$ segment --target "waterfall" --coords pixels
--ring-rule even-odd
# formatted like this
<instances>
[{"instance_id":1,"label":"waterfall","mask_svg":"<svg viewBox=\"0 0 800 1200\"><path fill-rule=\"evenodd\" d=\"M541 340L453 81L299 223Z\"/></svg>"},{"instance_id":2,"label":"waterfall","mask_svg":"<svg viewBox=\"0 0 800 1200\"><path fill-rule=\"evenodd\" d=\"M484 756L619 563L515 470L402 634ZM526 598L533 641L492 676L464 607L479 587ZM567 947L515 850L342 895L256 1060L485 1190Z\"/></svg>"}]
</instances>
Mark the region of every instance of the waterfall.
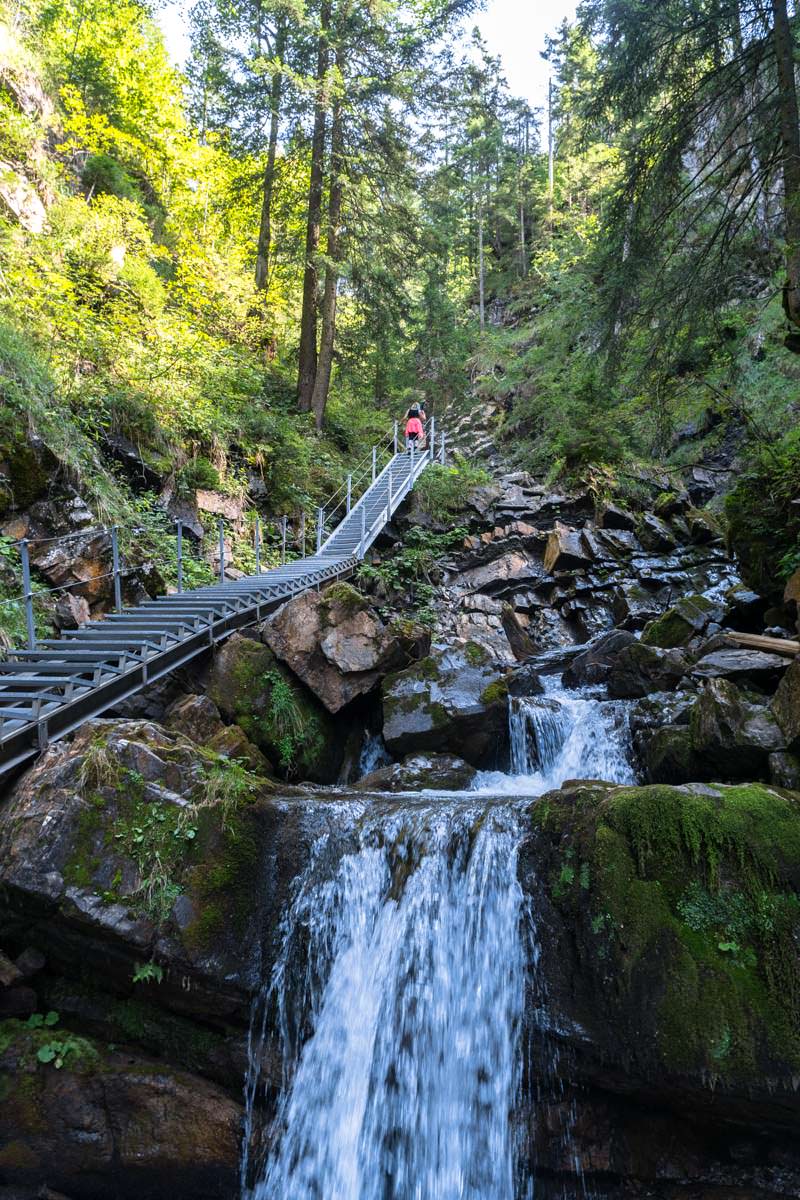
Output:
<instances>
[{"instance_id":1,"label":"waterfall","mask_svg":"<svg viewBox=\"0 0 800 1200\"><path fill-rule=\"evenodd\" d=\"M517 880L517 860L531 798L573 777L633 782L624 706L551 685L544 695L510 700L511 774L481 773L473 792L363 799L328 794L303 805L303 820L313 823L309 863L296 880L282 926L280 950L251 1027L242 1195L250 1200L531 1200L530 1137L522 1105L523 1015L539 1049L528 1057L529 1091L559 1085L558 1053L547 1037L545 981L540 977L536 918ZM261 1065L273 1029L279 1034L283 1057L280 1098L264 1152L254 1162L249 1159ZM561 1129L552 1133L570 1151L575 1114L562 1105Z\"/></svg>"},{"instance_id":2,"label":"waterfall","mask_svg":"<svg viewBox=\"0 0 800 1200\"><path fill-rule=\"evenodd\" d=\"M391 764L392 760L385 747L382 736L378 734L365 733L363 744L360 752L358 768L358 777L360 778L380 768Z\"/></svg>"},{"instance_id":3,"label":"waterfall","mask_svg":"<svg viewBox=\"0 0 800 1200\"><path fill-rule=\"evenodd\" d=\"M521 823L518 807L460 799L444 804L390 806L359 821L353 848L342 855L331 875L315 860L300 881L286 922L283 949L271 983L287 1053L285 1094L274 1131L275 1143L251 1196L259 1200L514 1200L514 1159L509 1117L518 1092L525 966L521 927L522 893L515 873ZM296 972L302 981L300 988L286 986ZM294 1030L310 1034L296 1047ZM304 944L298 969L298 937Z\"/></svg>"},{"instance_id":4,"label":"waterfall","mask_svg":"<svg viewBox=\"0 0 800 1200\"><path fill-rule=\"evenodd\" d=\"M544 695L509 699L509 730L511 773L480 772L474 785L477 790L494 794L537 795L559 787L567 779L589 778L621 783L635 783L636 777L633 769L626 703L600 700L586 690L566 691L556 681L548 680L549 687Z\"/></svg>"}]
</instances>

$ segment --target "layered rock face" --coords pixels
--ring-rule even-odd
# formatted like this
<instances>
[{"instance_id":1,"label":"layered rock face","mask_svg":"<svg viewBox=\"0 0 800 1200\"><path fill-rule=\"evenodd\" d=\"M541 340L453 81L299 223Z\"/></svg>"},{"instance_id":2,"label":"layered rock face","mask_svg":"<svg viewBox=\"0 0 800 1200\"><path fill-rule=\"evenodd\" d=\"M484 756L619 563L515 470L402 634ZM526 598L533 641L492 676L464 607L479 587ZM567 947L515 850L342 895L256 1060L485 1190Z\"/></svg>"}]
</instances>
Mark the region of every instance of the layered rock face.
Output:
<instances>
[{"instance_id":1,"label":"layered rock face","mask_svg":"<svg viewBox=\"0 0 800 1200\"><path fill-rule=\"evenodd\" d=\"M358 779L357 803L404 804L398 793L468 789L477 770L508 765L508 702L542 691L541 672L626 704L639 770L653 786L570 785L530 806L520 870L536 947L526 1009L525 1100L515 1117L538 1194L705 1200L796 1195L800 1190L794 1080L800 1072L796 1002L800 839L795 788L800 785L800 681L790 655L735 646L727 632L760 629L766 604L741 586L708 515L697 509L709 486L698 480L637 512L578 493L553 493L521 473L475 495L466 538L437 569L438 597L426 629L412 606L386 606L343 584L291 601L260 628L235 635L189 678L152 701L159 718L94 722L44 755L0 802L0 1182L14 1200L34 1200L44 1188L72 1199L236 1196L250 1006L274 962L288 899L325 821L326 801L306 785ZM279 1047L265 1040L258 1104L271 1113L281 1082ZM794 614L790 606L770 618L786 641ZM367 742L378 747L377 771L362 756ZM391 553L391 531L375 557Z\"/></svg>"},{"instance_id":2,"label":"layered rock face","mask_svg":"<svg viewBox=\"0 0 800 1200\"><path fill-rule=\"evenodd\" d=\"M521 858L521 882L531 897L540 956L531 983L531 1004L538 1013L529 1066L544 1109L530 1135L529 1151L543 1180L543 1194L676 1197L789 1196L800 1190L800 1105L796 1085L800 1051L800 1012L797 993L800 868L800 795L760 785L619 788L605 784L571 783L537 801L530 810L530 833Z\"/></svg>"},{"instance_id":3,"label":"layered rock face","mask_svg":"<svg viewBox=\"0 0 800 1200\"><path fill-rule=\"evenodd\" d=\"M53 746L19 783L0 809L0 945L0 1097L0 1183L22 1198L40 1196L42 1188L77 1199L235 1196L237 1185L247 1033L252 993L269 967L269 932L277 928L291 881L306 853L294 819L272 798L275 784L176 733L147 722L96 721L84 726L71 743Z\"/></svg>"}]
</instances>

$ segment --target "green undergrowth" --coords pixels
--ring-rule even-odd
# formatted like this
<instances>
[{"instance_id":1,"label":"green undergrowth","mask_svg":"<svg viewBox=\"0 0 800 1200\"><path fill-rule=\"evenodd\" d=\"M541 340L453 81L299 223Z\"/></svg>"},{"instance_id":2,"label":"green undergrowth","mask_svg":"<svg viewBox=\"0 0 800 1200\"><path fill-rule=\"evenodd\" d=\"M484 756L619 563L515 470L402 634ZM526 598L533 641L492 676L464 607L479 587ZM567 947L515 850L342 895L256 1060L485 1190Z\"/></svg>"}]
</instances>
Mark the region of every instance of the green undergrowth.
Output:
<instances>
[{"instance_id":1,"label":"green undergrowth","mask_svg":"<svg viewBox=\"0 0 800 1200\"><path fill-rule=\"evenodd\" d=\"M238 651L229 671L225 671L220 678L212 677L208 695L224 710L232 708L235 721L250 739L276 764L285 778L327 779L334 759L336 742L333 724L329 716L277 661L271 651L262 644L249 639L238 641Z\"/></svg>"},{"instance_id":2,"label":"green undergrowth","mask_svg":"<svg viewBox=\"0 0 800 1200\"><path fill-rule=\"evenodd\" d=\"M458 458L453 466L434 464L427 468L415 485L414 493L419 509L434 521L446 523L459 513L463 513L468 506L472 493L478 488L491 482L491 477L485 469L465 459Z\"/></svg>"},{"instance_id":3,"label":"green undergrowth","mask_svg":"<svg viewBox=\"0 0 800 1200\"><path fill-rule=\"evenodd\" d=\"M179 896L196 890L196 879L210 878L218 868L217 848L234 850L241 838L240 827L246 809L262 794L263 782L241 764L204 752L202 766L184 805L177 804L161 791L151 791L142 774L121 764L103 734L91 741L80 767L79 782L85 801L78 818L72 853L63 873L67 884L86 890L96 890L106 903L119 903L161 927L169 920ZM162 785L169 780L169 752L158 747L166 762Z\"/></svg>"},{"instance_id":4,"label":"green undergrowth","mask_svg":"<svg viewBox=\"0 0 800 1200\"><path fill-rule=\"evenodd\" d=\"M614 789L587 786L569 796L553 793L532 811L534 825L560 838L549 881L554 901L577 927L578 944L587 969L597 977L599 1003L611 1006L606 1015L630 1041L635 1055L673 1071L702 1072L711 1080L743 1078L800 1067L800 960L797 947L800 923L800 797L756 784L692 790L663 786ZM610 971L616 982L611 995L598 984Z\"/></svg>"},{"instance_id":5,"label":"green undergrowth","mask_svg":"<svg viewBox=\"0 0 800 1200\"><path fill-rule=\"evenodd\" d=\"M390 601L389 605L380 609L382 616L389 617L391 610L401 607L412 611L416 620L428 627L435 625L436 617L437 583L443 558L463 543L467 530L461 525L444 532L434 532L414 525L408 530L403 543L380 557L362 563L357 572L358 582L379 601Z\"/></svg>"}]
</instances>

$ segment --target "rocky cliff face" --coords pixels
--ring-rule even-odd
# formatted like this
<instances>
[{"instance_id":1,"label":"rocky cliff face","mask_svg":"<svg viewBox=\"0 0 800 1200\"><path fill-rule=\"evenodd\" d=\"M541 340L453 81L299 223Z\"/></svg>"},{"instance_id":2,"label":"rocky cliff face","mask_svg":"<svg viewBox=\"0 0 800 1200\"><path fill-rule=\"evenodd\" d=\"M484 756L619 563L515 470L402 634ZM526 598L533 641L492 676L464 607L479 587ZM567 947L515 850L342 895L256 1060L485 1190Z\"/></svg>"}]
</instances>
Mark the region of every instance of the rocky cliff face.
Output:
<instances>
[{"instance_id":1,"label":"rocky cliff face","mask_svg":"<svg viewBox=\"0 0 800 1200\"><path fill-rule=\"evenodd\" d=\"M509 765L508 698L537 695L545 675L563 673L565 684L626 701L642 788L572 783L530 805L519 876L533 913L540 968L527 996L526 1100L515 1117L539 1194L713 1198L789 1196L800 1192L797 998L800 874L799 668L790 655L794 601L776 611L742 586L704 503L712 485L691 473L683 491L653 483L651 500L634 509L597 501L588 491L555 493L521 474L474 495L463 538L435 568L436 600L429 623L373 578L371 597L342 585L291 602L262 629L234 636L214 658L141 703L151 716L93 722L45 754L0 800L0 1194L27 1200L46 1188L71 1198L236 1196L250 1004L275 960L289 894L315 839L307 814L326 800L305 783L360 779L360 794L469 787L476 769ZM258 1104L270 1111L281 1082L277 1043L265 1039ZM783 653L742 649L727 633L764 630L765 621ZM392 531L376 551L376 567L396 553Z\"/></svg>"}]
</instances>

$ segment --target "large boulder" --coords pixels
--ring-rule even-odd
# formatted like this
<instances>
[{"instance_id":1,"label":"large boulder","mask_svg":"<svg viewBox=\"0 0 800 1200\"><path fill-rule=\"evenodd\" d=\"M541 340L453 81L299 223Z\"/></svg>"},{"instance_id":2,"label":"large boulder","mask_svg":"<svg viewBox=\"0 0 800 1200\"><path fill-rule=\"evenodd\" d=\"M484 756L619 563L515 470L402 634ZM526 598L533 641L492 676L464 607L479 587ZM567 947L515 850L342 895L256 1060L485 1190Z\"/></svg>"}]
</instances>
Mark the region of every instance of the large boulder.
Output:
<instances>
[{"instance_id":1,"label":"large boulder","mask_svg":"<svg viewBox=\"0 0 800 1200\"><path fill-rule=\"evenodd\" d=\"M692 747L703 768L700 778L755 778L768 774L768 756L785 748L783 734L768 708L750 703L729 679L710 679L706 683L691 713L689 726Z\"/></svg>"},{"instance_id":2,"label":"large boulder","mask_svg":"<svg viewBox=\"0 0 800 1200\"><path fill-rule=\"evenodd\" d=\"M636 642L635 634L625 630L612 630L596 639L587 649L575 657L563 675L563 683L568 687L577 687L587 684L598 684L607 680L618 654L626 647Z\"/></svg>"},{"instance_id":3,"label":"large boulder","mask_svg":"<svg viewBox=\"0 0 800 1200\"><path fill-rule=\"evenodd\" d=\"M647 781L651 783L663 783L682 784L707 777L704 765L695 751L689 727L682 725L665 725L647 734L641 740L643 745L642 754Z\"/></svg>"},{"instance_id":4,"label":"large boulder","mask_svg":"<svg viewBox=\"0 0 800 1200\"><path fill-rule=\"evenodd\" d=\"M47 1197L64 1194L84 1200L105 1200L112 1195L118 1200L172 1200L179 1196L192 1196L196 1200L212 1200L237 1192L242 1105L217 1085L164 1064L55 1027L32 1030L17 1020L6 1023L0 1045L0 1095L14 1100L0 1104L0 1180L21 1190L16 1195ZM62 1048L63 1058L56 1056L55 1047Z\"/></svg>"},{"instance_id":5,"label":"large boulder","mask_svg":"<svg viewBox=\"0 0 800 1200\"><path fill-rule=\"evenodd\" d=\"M544 556L544 569L547 574L590 566L595 556L581 531L557 521L548 538Z\"/></svg>"},{"instance_id":6,"label":"large boulder","mask_svg":"<svg viewBox=\"0 0 800 1200\"><path fill-rule=\"evenodd\" d=\"M621 649L614 662L607 683L609 694L614 698L641 698L653 692L674 690L686 671L689 664L679 651L663 649L634 642Z\"/></svg>"},{"instance_id":7,"label":"large boulder","mask_svg":"<svg viewBox=\"0 0 800 1200\"><path fill-rule=\"evenodd\" d=\"M682 598L662 615L645 627L641 639L644 644L667 649L686 645L695 636L703 631L711 621L719 621L724 613L724 607L701 595L695 595Z\"/></svg>"},{"instance_id":8,"label":"large boulder","mask_svg":"<svg viewBox=\"0 0 800 1200\"><path fill-rule=\"evenodd\" d=\"M208 696L196 694L189 694L178 698L166 711L164 717L165 726L201 745L210 743L214 736L225 728L218 708Z\"/></svg>"},{"instance_id":9,"label":"large boulder","mask_svg":"<svg viewBox=\"0 0 800 1200\"><path fill-rule=\"evenodd\" d=\"M320 782L332 782L337 779L343 758L344 742L332 718L314 696L302 686L263 643L235 633L216 653L208 681L208 695L223 715L240 726L249 740L274 763L283 776Z\"/></svg>"},{"instance_id":10,"label":"large boulder","mask_svg":"<svg viewBox=\"0 0 800 1200\"><path fill-rule=\"evenodd\" d=\"M796 659L790 664L779 685L772 702L772 711L783 733L788 749L795 753L800 752L800 659Z\"/></svg>"},{"instance_id":11,"label":"large boulder","mask_svg":"<svg viewBox=\"0 0 800 1200\"><path fill-rule=\"evenodd\" d=\"M780 655L757 650L745 649L719 649L705 655L692 666L692 675L697 678L724 678L739 684L748 685L768 692L772 690L786 671L789 660Z\"/></svg>"},{"instance_id":12,"label":"large boulder","mask_svg":"<svg viewBox=\"0 0 800 1200\"><path fill-rule=\"evenodd\" d=\"M272 764L249 739L242 728L235 724L227 726L223 723L219 710L212 700L207 695L189 694L178 698L167 710L164 715L165 727L185 736L199 745L208 747L221 756L244 763L248 769L260 775L270 775L273 770Z\"/></svg>"},{"instance_id":13,"label":"large boulder","mask_svg":"<svg viewBox=\"0 0 800 1200\"><path fill-rule=\"evenodd\" d=\"M617 1118L596 1133L598 1152L605 1144L611 1159L599 1159L598 1187L616 1157L615 1140L645 1106L651 1138L653 1111L687 1120L686 1137L696 1121L707 1131L687 1177L698 1179L721 1144L730 1194L758 1195L763 1146L769 1143L787 1174L774 1196L791 1180L790 1193L800 1188L800 1103L796 1083L800 1065L800 1030L796 982L800 972L800 797L761 784L622 787L605 784L570 783L530 805L528 841L521 847L519 876L537 919L537 976L546 981L546 1002L534 999L536 1037L550 1037L553 1054L570 1061L570 1077L578 1086L569 1149L591 1142L592 1099L618 1097ZM664 1172L664 1142L653 1157L643 1128L637 1138L636 1181ZM676 1187L668 1169L660 1185L642 1191L652 1195L717 1195L720 1173L703 1188ZM741 1132L758 1128L759 1147ZM581 1183L576 1177L563 1193L576 1195Z\"/></svg>"},{"instance_id":14,"label":"large boulder","mask_svg":"<svg viewBox=\"0 0 800 1200\"><path fill-rule=\"evenodd\" d=\"M269 843L275 839L273 784L147 721L93 721L84 726L71 742L55 743L19 781L0 810L0 941L5 947L22 938L46 956L52 969L74 976L85 970L124 996L131 993L136 964L157 960L164 976L158 990L159 1002L176 1011L211 1021L246 1018L262 934L262 907L279 901L281 886L266 896L257 886Z\"/></svg>"},{"instance_id":15,"label":"large boulder","mask_svg":"<svg viewBox=\"0 0 800 1200\"><path fill-rule=\"evenodd\" d=\"M330 713L336 713L357 698L371 692L385 673L409 662L425 640L419 627L400 622L387 626L363 595L346 583L335 583L320 593L309 591L289 601L261 628L261 637L273 652L314 694Z\"/></svg>"},{"instance_id":16,"label":"large boulder","mask_svg":"<svg viewBox=\"0 0 800 1200\"><path fill-rule=\"evenodd\" d=\"M475 777L475 768L462 759L450 754L417 754L406 757L402 762L384 767L365 776L358 782L357 789L373 792L418 792L423 790L444 791L462 791L468 789Z\"/></svg>"},{"instance_id":17,"label":"large boulder","mask_svg":"<svg viewBox=\"0 0 800 1200\"><path fill-rule=\"evenodd\" d=\"M383 684L384 740L387 748L392 754L400 756L419 751L447 752L459 755L478 768L492 765L502 758L507 744L507 710L508 680L487 662L488 655L472 642L463 650L453 650L427 657L407 670L388 677Z\"/></svg>"},{"instance_id":18,"label":"large boulder","mask_svg":"<svg viewBox=\"0 0 800 1200\"><path fill-rule=\"evenodd\" d=\"M636 526L639 540L644 548L649 551L672 551L676 545L675 533L665 521L651 513L642 513Z\"/></svg>"}]
</instances>

